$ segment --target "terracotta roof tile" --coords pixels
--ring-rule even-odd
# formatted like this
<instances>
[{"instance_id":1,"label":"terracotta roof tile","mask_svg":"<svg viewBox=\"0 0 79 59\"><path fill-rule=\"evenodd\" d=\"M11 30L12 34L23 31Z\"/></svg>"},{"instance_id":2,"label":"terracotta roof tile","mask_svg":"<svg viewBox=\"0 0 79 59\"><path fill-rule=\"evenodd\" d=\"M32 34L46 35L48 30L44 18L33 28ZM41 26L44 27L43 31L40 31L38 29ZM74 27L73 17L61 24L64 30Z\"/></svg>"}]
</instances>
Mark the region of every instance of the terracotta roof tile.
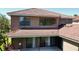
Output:
<instances>
[{"instance_id":1,"label":"terracotta roof tile","mask_svg":"<svg viewBox=\"0 0 79 59\"><path fill-rule=\"evenodd\" d=\"M45 30L46 29L42 30L19 30L15 32L12 32L8 33L8 36L15 38L18 37L38 37L42 36L40 37L47 36L60 36L65 38L69 38L69 40L71 40L75 42L79 43L79 25L75 24L71 26L66 26L58 30L59 29L53 29L49 30L51 29Z\"/></svg>"},{"instance_id":2,"label":"terracotta roof tile","mask_svg":"<svg viewBox=\"0 0 79 59\"><path fill-rule=\"evenodd\" d=\"M70 40L74 40L74 41L79 43L79 25L77 24L75 24L70 27L64 27L59 30L59 35L65 37L70 38Z\"/></svg>"},{"instance_id":3,"label":"terracotta roof tile","mask_svg":"<svg viewBox=\"0 0 79 59\"><path fill-rule=\"evenodd\" d=\"M42 16L49 17L60 17L61 15L61 18L74 18L72 16L68 16L63 14L58 13L45 10L41 9L33 8L30 9L22 10L19 11L9 12L6 14L10 15L23 16L39 16L44 17Z\"/></svg>"},{"instance_id":4,"label":"terracotta roof tile","mask_svg":"<svg viewBox=\"0 0 79 59\"><path fill-rule=\"evenodd\" d=\"M74 16L73 22L74 21L79 21L79 16Z\"/></svg>"},{"instance_id":5,"label":"terracotta roof tile","mask_svg":"<svg viewBox=\"0 0 79 59\"><path fill-rule=\"evenodd\" d=\"M34 37L47 36L53 36L58 35L58 30L54 30L56 29L52 30L19 30L15 32L12 32L8 33L8 36L16 38L14 37Z\"/></svg>"}]
</instances>

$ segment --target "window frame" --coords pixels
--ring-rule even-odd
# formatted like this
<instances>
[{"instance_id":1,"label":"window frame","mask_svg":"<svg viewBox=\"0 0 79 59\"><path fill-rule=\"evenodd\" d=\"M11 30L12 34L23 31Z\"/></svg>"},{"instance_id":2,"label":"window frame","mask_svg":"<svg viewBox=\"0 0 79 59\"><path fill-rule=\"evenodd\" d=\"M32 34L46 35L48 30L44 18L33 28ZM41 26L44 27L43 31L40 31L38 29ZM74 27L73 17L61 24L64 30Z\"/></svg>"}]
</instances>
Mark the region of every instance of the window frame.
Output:
<instances>
[{"instance_id":1,"label":"window frame","mask_svg":"<svg viewBox=\"0 0 79 59\"><path fill-rule=\"evenodd\" d=\"M25 17L20 17L19 24L20 28L21 27L31 26L31 20L29 18ZM22 25L22 24L20 23L24 21L25 23L29 22L29 24Z\"/></svg>"},{"instance_id":2,"label":"window frame","mask_svg":"<svg viewBox=\"0 0 79 59\"><path fill-rule=\"evenodd\" d=\"M45 17L47 18L40 18L39 23L40 26L51 26L55 24L56 24L56 22L55 18ZM41 21L43 23L47 23L49 20L49 22L53 21L54 18L54 22L50 24L41 24Z\"/></svg>"}]
</instances>

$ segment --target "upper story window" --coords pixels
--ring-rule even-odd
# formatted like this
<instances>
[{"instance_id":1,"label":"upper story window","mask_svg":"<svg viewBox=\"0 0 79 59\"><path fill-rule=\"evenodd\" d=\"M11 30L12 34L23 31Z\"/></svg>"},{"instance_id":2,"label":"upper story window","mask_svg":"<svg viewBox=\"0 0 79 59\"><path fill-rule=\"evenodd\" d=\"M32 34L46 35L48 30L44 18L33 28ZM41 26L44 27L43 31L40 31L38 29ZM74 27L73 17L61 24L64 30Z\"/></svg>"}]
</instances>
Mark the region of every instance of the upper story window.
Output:
<instances>
[{"instance_id":1,"label":"upper story window","mask_svg":"<svg viewBox=\"0 0 79 59\"><path fill-rule=\"evenodd\" d=\"M50 26L56 23L56 20L53 18L40 18L39 24L42 26Z\"/></svg>"},{"instance_id":2,"label":"upper story window","mask_svg":"<svg viewBox=\"0 0 79 59\"><path fill-rule=\"evenodd\" d=\"M31 24L31 20L30 22L29 18L25 17L20 17L20 24L19 22L20 26L30 26Z\"/></svg>"}]
</instances>

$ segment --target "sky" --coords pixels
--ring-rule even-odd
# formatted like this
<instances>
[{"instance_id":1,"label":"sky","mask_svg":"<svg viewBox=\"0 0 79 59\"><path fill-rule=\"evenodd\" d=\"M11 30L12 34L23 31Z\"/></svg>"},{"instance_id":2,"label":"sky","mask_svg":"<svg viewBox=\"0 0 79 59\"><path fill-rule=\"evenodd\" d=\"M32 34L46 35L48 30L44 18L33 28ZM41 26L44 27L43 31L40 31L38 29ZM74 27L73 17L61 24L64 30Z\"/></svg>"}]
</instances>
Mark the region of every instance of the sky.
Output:
<instances>
[{"instance_id":1,"label":"sky","mask_svg":"<svg viewBox=\"0 0 79 59\"><path fill-rule=\"evenodd\" d=\"M44 8L44 9L55 12L61 13L67 15L69 15L73 16L75 14L79 15L79 8ZM19 10L28 9L26 8L0 8L0 14L6 15L6 17L10 19L10 16L6 14L8 13L6 12L18 11Z\"/></svg>"}]
</instances>

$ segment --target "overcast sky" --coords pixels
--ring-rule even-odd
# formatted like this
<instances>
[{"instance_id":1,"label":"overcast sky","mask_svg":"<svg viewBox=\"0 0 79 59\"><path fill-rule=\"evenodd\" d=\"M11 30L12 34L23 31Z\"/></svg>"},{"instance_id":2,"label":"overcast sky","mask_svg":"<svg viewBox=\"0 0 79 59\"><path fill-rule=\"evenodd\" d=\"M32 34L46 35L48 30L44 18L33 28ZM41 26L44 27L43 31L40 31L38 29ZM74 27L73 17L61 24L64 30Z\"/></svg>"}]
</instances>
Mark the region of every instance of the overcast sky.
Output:
<instances>
[{"instance_id":1,"label":"overcast sky","mask_svg":"<svg viewBox=\"0 0 79 59\"><path fill-rule=\"evenodd\" d=\"M71 16L75 14L78 14L79 16L79 8L43 8L48 10L51 11L56 12L68 15L72 15ZM0 13L5 15L9 18L10 18L7 14L7 12L10 12L19 10L28 9L26 8L0 8Z\"/></svg>"}]
</instances>

